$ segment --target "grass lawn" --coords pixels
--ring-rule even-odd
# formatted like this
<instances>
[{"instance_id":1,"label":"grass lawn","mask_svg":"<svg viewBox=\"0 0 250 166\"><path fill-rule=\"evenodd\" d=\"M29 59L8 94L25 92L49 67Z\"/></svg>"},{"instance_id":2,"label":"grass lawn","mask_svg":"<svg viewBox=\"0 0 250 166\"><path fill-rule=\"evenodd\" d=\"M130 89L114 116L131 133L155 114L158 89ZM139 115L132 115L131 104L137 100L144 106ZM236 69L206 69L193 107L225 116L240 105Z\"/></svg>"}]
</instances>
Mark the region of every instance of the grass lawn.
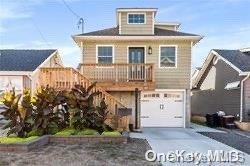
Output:
<instances>
[{"instance_id":1,"label":"grass lawn","mask_svg":"<svg viewBox=\"0 0 250 166\"><path fill-rule=\"evenodd\" d=\"M1 153L0 158L0 165L34 165L38 165L42 166L47 165L69 165L76 166L81 165L86 166L90 165L105 166L124 166L147 165L156 165L156 163L147 162L144 157L146 151L150 149L146 141L141 139L132 139L126 144L100 143L89 143L73 145L55 144L51 144L38 149L34 150L30 152L22 153Z\"/></svg>"}]
</instances>

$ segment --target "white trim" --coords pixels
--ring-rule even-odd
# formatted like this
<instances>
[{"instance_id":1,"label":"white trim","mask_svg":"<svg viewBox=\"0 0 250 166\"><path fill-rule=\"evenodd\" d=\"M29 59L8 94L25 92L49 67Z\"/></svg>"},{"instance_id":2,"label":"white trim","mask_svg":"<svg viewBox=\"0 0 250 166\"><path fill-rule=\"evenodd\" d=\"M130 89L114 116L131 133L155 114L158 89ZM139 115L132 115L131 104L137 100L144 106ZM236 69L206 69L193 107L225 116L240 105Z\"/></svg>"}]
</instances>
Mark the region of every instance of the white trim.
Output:
<instances>
[{"instance_id":1,"label":"white trim","mask_svg":"<svg viewBox=\"0 0 250 166\"><path fill-rule=\"evenodd\" d=\"M230 62L226 59L224 58L218 53L214 50L212 50L212 53L217 56L220 58L218 59L222 59L224 61L234 69L238 72L241 73L242 71Z\"/></svg>"},{"instance_id":2,"label":"white trim","mask_svg":"<svg viewBox=\"0 0 250 166\"><path fill-rule=\"evenodd\" d=\"M129 12L128 14L127 12L127 24L128 24L131 25L129 24L135 25L139 25L137 24L141 25L146 24L147 20L146 22L147 16L145 12L137 13L133 12ZM144 16L144 23L129 23L129 16L130 14L134 14L137 15L135 14L139 15L143 14Z\"/></svg>"},{"instance_id":3,"label":"white trim","mask_svg":"<svg viewBox=\"0 0 250 166\"><path fill-rule=\"evenodd\" d=\"M213 61L213 57L216 56L217 56L219 60L220 59L222 60L235 70L239 73L240 76L246 75L250 74L249 72L243 72L238 68L226 59L224 58L218 53L214 50L211 50L203 64L202 67L197 76L194 80L192 87L195 88L199 82L202 76L206 70L208 66L211 61L212 59Z\"/></svg>"},{"instance_id":4,"label":"white trim","mask_svg":"<svg viewBox=\"0 0 250 166\"><path fill-rule=\"evenodd\" d=\"M182 23L174 22L156 22L155 25L158 26L156 25L163 26L174 26L175 27L175 31L177 31L181 24Z\"/></svg>"},{"instance_id":5,"label":"white trim","mask_svg":"<svg viewBox=\"0 0 250 166\"><path fill-rule=\"evenodd\" d=\"M191 40L196 41L195 44L203 38L200 36L141 36L135 35L131 36L127 36L123 35L125 36L73 36L74 41L75 40L79 39L88 40L136 40L136 41L140 40L144 41L147 40Z\"/></svg>"},{"instance_id":6,"label":"white trim","mask_svg":"<svg viewBox=\"0 0 250 166\"><path fill-rule=\"evenodd\" d=\"M84 57L83 46L82 40L80 43L80 47L81 55L80 53L81 57L80 60L82 64L84 59L83 55Z\"/></svg>"},{"instance_id":7,"label":"white trim","mask_svg":"<svg viewBox=\"0 0 250 166\"><path fill-rule=\"evenodd\" d=\"M136 47L140 48L144 48L144 64L146 64L147 54L147 46L145 45L128 45L127 48L127 62L129 65L129 48L131 47L133 47L138 48Z\"/></svg>"},{"instance_id":8,"label":"white trim","mask_svg":"<svg viewBox=\"0 0 250 166\"><path fill-rule=\"evenodd\" d=\"M250 47L246 48L243 48L239 50L244 53L245 52L249 52L250 51Z\"/></svg>"},{"instance_id":9,"label":"white trim","mask_svg":"<svg viewBox=\"0 0 250 166\"><path fill-rule=\"evenodd\" d=\"M228 82L224 88L226 90L230 90L239 89L240 87L239 88L240 84L240 81L236 81L232 82Z\"/></svg>"},{"instance_id":10,"label":"white trim","mask_svg":"<svg viewBox=\"0 0 250 166\"><path fill-rule=\"evenodd\" d=\"M119 13L119 26L118 24L119 28L119 34L122 34L122 32L121 28L122 30L121 25L121 13Z\"/></svg>"},{"instance_id":11,"label":"white trim","mask_svg":"<svg viewBox=\"0 0 250 166\"><path fill-rule=\"evenodd\" d=\"M242 122L243 118L243 114L242 116L243 112L243 98L244 86L244 82L250 77L249 73L241 82L241 89L239 90L241 90L240 105L240 122Z\"/></svg>"},{"instance_id":12,"label":"white trim","mask_svg":"<svg viewBox=\"0 0 250 166\"><path fill-rule=\"evenodd\" d=\"M133 8L129 8L125 9L127 8L121 9L123 8L119 8L115 10L118 12L145 12L146 11L151 12L149 11L156 12L157 10L157 8L139 8L141 9Z\"/></svg>"},{"instance_id":13,"label":"white trim","mask_svg":"<svg viewBox=\"0 0 250 166\"><path fill-rule=\"evenodd\" d=\"M155 14L156 13L152 12L152 33L154 36L155 23Z\"/></svg>"},{"instance_id":14,"label":"white trim","mask_svg":"<svg viewBox=\"0 0 250 166\"><path fill-rule=\"evenodd\" d=\"M183 125L185 129L186 127L186 119L187 121L186 116L186 112L187 114L186 109L186 104L187 106L186 102L187 94L187 90L185 89L183 93L184 97L183 95L184 100L183 104L184 102L184 107L183 111L184 111L183 118L183 122L184 124ZM190 117L191 115L191 104L190 106ZM191 99L190 97L190 101L191 103Z\"/></svg>"},{"instance_id":15,"label":"white trim","mask_svg":"<svg viewBox=\"0 0 250 166\"><path fill-rule=\"evenodd\" d=\"M190 49L191 55L190 53L191 57L191 67L192 65L193 60L192 62L193 59L193 43L192 41L190 45ZM190 89L192 89L192 75L193 77L192 72L192 66L190 69L190 77L189 75L190 83Z\"/></svg>"},{"instance_id":16,"label":"white trim","mask_svg":"<svg viewBox=\"0 0 250 166\"><path fill-rule=\"evenodd\" d=\"M177 26L181 25L181 23L175 22L156 22L155 25L166 25L173 26Z\"/></svg>"},{"instance_id":17,"label":"white trim","mask_svg":"<svg viewBox=\"0 0 250 166\"><path fill-rule=\"evenodd\" d=\"M115 60L115 54L114 45L96 45L96 62L98 65L98 47L112 47L112 64L114 64ZM105 68L106 68L106 67L105 66Z\"/></svg>"},{"instance_id":18,"label":"white trim","mask_svg":"<svg viewBox=\"0 0 250 166\"><path fill-rule=\"evenodd\" d=\"M31 75L32 73L32 71L0 71L0 77L3 76L16 76Z\"/></svg>"},{"instance_id":19,"label":"white trim","mask_svg":"<svg viewBox=\"0 0 250 166\"><path fill-rule=\"evenodd\" d=\"M158 68L163 69L176 69L178 66L178 45L159 45L159 51L158 64ZM161 61L161 47L175 47L175 66L173 67L161 67L161 63L160 65Z\"/></svg>"}]
</instances>

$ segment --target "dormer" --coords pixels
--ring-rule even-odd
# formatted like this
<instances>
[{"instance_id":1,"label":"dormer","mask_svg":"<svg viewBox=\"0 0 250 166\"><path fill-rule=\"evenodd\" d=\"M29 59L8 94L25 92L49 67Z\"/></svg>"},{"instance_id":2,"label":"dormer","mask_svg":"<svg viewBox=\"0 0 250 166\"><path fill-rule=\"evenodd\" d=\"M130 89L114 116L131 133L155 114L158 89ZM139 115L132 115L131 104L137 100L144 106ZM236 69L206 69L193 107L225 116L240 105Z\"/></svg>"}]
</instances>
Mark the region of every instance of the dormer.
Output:
<instances>
[{"instance_id":1,"label":"dormer","mask_svg":"<svg viewBox=\"0 0 250 166\"><path fill-rule=\"evenodd\" d=\"M154 27L155 17L157 10L157 8L118 8L117 11L117 24L119 28L119 34L122 35L154 35Z\"/></svg>"}]
</instances>

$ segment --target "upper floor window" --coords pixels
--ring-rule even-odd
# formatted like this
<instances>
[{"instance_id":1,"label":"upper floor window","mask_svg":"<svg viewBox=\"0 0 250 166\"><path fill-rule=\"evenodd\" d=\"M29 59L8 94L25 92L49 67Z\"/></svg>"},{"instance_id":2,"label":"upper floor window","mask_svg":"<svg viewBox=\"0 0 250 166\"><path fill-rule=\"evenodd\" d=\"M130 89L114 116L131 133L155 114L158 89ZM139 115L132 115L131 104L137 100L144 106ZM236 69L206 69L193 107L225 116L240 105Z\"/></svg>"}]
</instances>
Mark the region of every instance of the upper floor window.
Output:
<instances>
[{"instance_id":1,"label":"upper floor window","mask_svg":"<svg viewBox=\"0 0 250 166\"><path fill-rule=\"evenodd\" d=\"M112 64L113 62L113 46L97 46L97 63L102 64Z\"/></svg>"},{"instance_id":2,"label":"upper floor window","mask_svg":"<svg viewBox=\"0 0 250 166\"><path fill-rule=\"evenodd\" d=\"M145 14L128 14L128 24L144 24L145 22Z\"/></svg>"},{"instance_id":3,"label":"upper floor window","mask_svg":"<svg viewBox=\"0 0 250 166\"><path fill-rule=\"evenodd\" d=\"M160 54L159 61L159 67L162 68L166 67L167 68L177 67L177 46L160 46L160 51L159 49Z\"/></svg>"}]
</instances>

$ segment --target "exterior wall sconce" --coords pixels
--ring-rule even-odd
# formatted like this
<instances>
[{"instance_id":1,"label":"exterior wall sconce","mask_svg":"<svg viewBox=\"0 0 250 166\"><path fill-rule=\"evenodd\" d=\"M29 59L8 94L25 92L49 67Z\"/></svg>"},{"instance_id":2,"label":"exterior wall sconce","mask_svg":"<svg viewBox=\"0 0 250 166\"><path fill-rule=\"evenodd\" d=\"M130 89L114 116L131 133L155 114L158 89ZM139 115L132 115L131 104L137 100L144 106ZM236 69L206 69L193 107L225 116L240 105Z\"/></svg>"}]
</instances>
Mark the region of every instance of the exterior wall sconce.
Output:
<instances>
[{"instance_id":1,"label":"exterior wall sconce","mask_svg":"<svg viewBox=\"0 0 250 166\"><path fill-rule=\"evenodd\" d=\"M148 48L148 54L151 55L152 53L152 47L150 45Z\"/></svg>"}]
</instances>

